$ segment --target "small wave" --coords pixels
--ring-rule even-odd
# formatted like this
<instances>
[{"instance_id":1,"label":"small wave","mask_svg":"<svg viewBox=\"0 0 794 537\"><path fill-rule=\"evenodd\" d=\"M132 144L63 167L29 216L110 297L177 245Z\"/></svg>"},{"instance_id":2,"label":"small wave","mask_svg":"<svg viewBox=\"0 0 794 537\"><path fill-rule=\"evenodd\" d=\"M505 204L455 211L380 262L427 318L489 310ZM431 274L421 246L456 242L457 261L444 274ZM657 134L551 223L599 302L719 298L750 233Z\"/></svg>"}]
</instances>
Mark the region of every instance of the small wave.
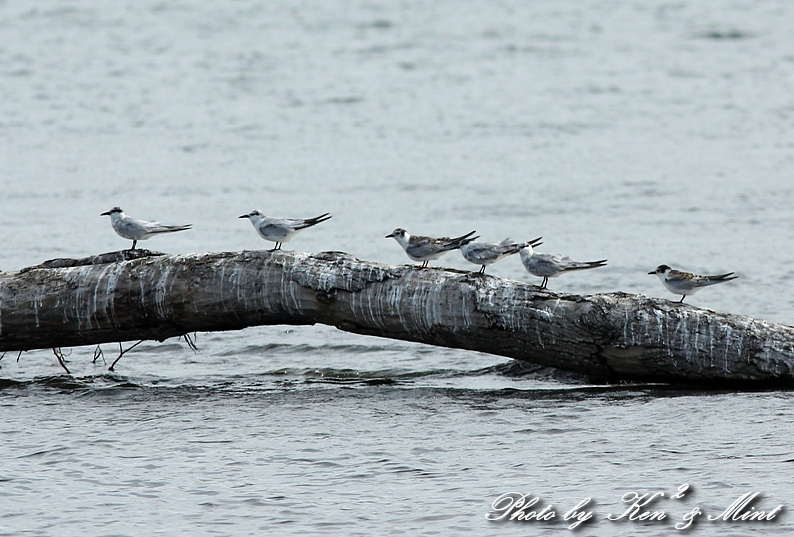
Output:
<instances>
[{"instance_id":1,"label":"small wave","mask_svg":"<svg viewBox=\"0 0 794 537\"><path fill-rule=\"evenodd\" d=\"M0 391L9 388L15 388L24 387L26 383L25 381L19 381L8 379L0 379Z\"/></svg>"},{"instance_id":2,"label":"small wave","mask_svg":"<svg viewBox=\"0 0 794 537\"><path fill-rule=\"evenodd\" d=\"M368 371L363 371L352 369L324 368L286 368L271 371L265 374L282 377L287 377L308 383L350 384L375 385L393 385L426 377L449 377L457 375L460 371L450 370L438 370L416 371L400 369L388 369Z\"/></svg>"},{"instance_id":3,"label":"small wave","mask_svg":"<svg viewBox=\"0 0 794 537\"><path fill-rule=\"evenodd\" d=\"M92 376L78 377L59 375L22 380L0 379L0 391L13 391L12 395L61 394L72 394L79 397L136 397L159 393L169 397L205 396L209 394L281 394L285 392L327 389L331 398L335 388L358 388L387 387L399 390L427 390L454 398L468 398L472 396L507 400L519 398L574 398L607 397L617 402L638 397L653 397L692 393L664 385L646 384L595 384L581 376L552 369L513 361L473 370L451 369L429 369L418 371L406 368L385 368L366 371L353 368L311 368L303 367L281 368L252 373L229 374L219 370L218 374L178 377L161 377L142 375L131 377L109 372Z\"/></svg>"},{"instance_id":4,"label":"small wave","mask_svg":"<svg viewBox=\"0 0 794 537\"><path fill-rule=\"evenodd\" d=\"M55 447L51 449L41 450L16 457L22 459L29 458L36 458L48 456L48 455L64 451L70 449L65 446Z\"/></svg>"},{"instance_id":5,"label":"small wave","mask_svg":"<svg viewBox=\"0 0 794 537\"><path fill-rule=\"evenodd\" d=\"M380 352L395 352L404 351L407 346L401 345L376 345L342 344L317 345L301 344L275 343L271 343L263 345L248 345L244 347L228 350L218 354L220 356L228 356L251 355L257 356L267 354L325 355L329 353L348 354L366 354Z\"/></svg>"},{"instance_id":6,"label":"small wave","mask_svg":"<svg viewBox=\"0 0 794 537\"><path fill-rule=\"evenodd\" d=\"M513 378L540 380L545 380L557 382L563 382L567 384L588 385L593 385L592 379L580 373L565 371L517 360L510 360L510 361L498 364L475 371L467 372L469 376L477 376L496 375Z\"/></svg>"},{"instance_id":7,"label":"small wave","mask_svg":"<svg viewBox=\"0 0 794 537\"><path fill-rule=\"evenodd\" d=\"M140 384L135 383L124 377L108 373L100 375L77 377L64 374L44 377L37 377L27 380L0 379L0 390L13 389L33 389L38 388L60 392L78 392L111 388L140 388Z\"/></svg>"},{"instance_id":8,"label":"small wave","mask_svg":"<svg viewBox=\"0 0 794 537\"><path fill-rule=\"evenodd\" d=\"M724 29L722 30L718 29L702 32L694 35L697 38L715 40L739 40L753 38L757 36L752 32L731 28L733 29Z\"/></svg>"}]
</instances>

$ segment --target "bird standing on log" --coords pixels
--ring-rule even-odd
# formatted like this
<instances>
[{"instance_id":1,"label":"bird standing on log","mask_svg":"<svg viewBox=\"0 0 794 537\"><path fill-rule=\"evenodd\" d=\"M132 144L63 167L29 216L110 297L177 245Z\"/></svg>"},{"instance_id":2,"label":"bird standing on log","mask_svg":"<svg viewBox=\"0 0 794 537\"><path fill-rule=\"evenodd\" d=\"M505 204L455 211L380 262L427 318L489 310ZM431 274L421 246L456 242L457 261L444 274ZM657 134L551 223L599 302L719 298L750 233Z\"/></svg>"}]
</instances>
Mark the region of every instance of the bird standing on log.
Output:
<instances>
[{"instance_id":1,"label":"bird standing on log","mask_svg":"<svg viewBox=\"0 0 794 537\"><path fill-rule=\"evenodd\" d=\"M672 293L683 295L679 303L683 303L686 296L693 294L705 287L729 281L737 278L733 272L717 275L701 275L675 270L667 265L660 265L656 270L648 273L650 275L657 275L666 288Z\"/></svg>"},{"instance_id":2,"label":"bird standing on log","mask_svg":"<svg viewBox=\"0 0 794 537\"><path fill-rule=\"evenodd\" d=\"M384 238L394 238L405 251L408 257L413 260L422 262L421 268L426 268L430 260L435 260L452 250L460 248L464 245L477 239L479 237L471 237L476 231L476 230L462 236L454 238L445 237L439 238L435 238L423 236L412 236L404 229L398 228Z\"/></svg>"},{"instance_id":3,"label":"bird standing on log","mask_svg":"<svg viewBox=\"0 0 794 537\"><path fill-rule=\"evenodd\" d=\"M549 278L558 276L566 272L596 268L601 267L606 265L606 259L588 262L579 262L575 261L569 257L565 257L560 254L543 254L535 253L532 246L528 242L525 247L521 249L520 254L521 261L525 268L530 274L543 278L540 288L546 288ZM538 246L543 243L537 243L533 246Z\"/></svg>"},{"instance_id":4,"label":"bird standing on log","mask_svg":"<svg viewBox=\"0 0 794 537\"><path fill-rule=\"evenodd\" d=\"M126 239L133 241L131 250L135 250L138 241L147 239L155 235L180 231L187 230L192 228L192 224L182 225L164 225L158 222L145 221L132 218L125 214L123 210L117 206L108 211L100 214L103 216L110 216L113 229L118 235Z\"/></svg>"},{"instance_id":5,"label":"bird standing on log","mask_svg":"<svg viewBox=\"0 0 794 537\"><path fill-rule=\"evenodd\" d=\"M534 245L538 244L542 237L539 237L527 243L515 243L509 237L498 243L484 243L470 242L460 247L462 256L471 263L482 266L477 274L484 274L487 265L492 264L509 255L517 253L527 245Z\"/></svg>"},{"instance_id":6,"label":"bird standing on log","mask_svg":"<svg viewBox=\"0 0 794 537\"><path fill-rule=\"evenodd\" d=\"M270 251L280 250L283 243L289 241L297 233L302 230L328 220L332 217L327 213L308 219L289 219L268 217L258 210L254 210L249 213L239 216L239 218L248 218L260 236L264 239L269 241L276 242L275 247Z\"/></svg>"}]
</instances>

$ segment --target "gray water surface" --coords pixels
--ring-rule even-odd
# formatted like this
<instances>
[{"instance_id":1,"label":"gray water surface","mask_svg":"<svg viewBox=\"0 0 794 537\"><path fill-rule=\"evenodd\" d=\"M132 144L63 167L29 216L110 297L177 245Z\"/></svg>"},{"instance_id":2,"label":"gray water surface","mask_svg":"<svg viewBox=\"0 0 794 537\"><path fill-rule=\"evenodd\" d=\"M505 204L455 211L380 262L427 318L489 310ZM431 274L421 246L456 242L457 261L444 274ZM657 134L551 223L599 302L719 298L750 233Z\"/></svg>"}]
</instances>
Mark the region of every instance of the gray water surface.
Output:
<instances>
[{"instance_id":1,"label":"gray water surface","mask_svg":"<svg viewBox=\"0 0 794 537\"><path fill-rule=\"evenodd\" d=\"M299 235L284 248L305 251L340 250L368 260L399 264L409 261L397 244L382 237L398 226L417 234L460 235L475 228L484 240L544 238L543 252L560 252L584 260L609 258L608 267L551 280L550 288L575 293L624 291L674 299L648 271L663 263L695 272L736 272L739 278L686 299L694 305L793 324L794 114L794 7L788 2L477 2L241 2L0 2L0 270L14 270L56 257L79 257L129 247L99 214L118 204L137 218L195 225L192 231L154 238L140 246L173 253L270 248L239 215L255 208L276 216L307 217L331 211L333 219ZM0 535L555 535L571 533L562 521L489 523L485 516L500 493L532 493L562 512L590 496L594 518L577 535L667 535L694 506L716 515L743 493L760 491L759 510L791 505L792 397L789 391L714 392L645 385L596 386L545 370L521 374L501 357L353 335L319 326L254 328L238 332L197 335L198 354L180 340L143 343L108 373L118 347L103 344L104 357L92 364L94 348L72 348L66 377L49 350L6 354L0 363L0 446ZM604 517L625 510L620 498L629 491L673 493L684 482L693 488L686 498L653 504L669 514L660 522L609 522ZM694 535L791 535L794 524L785 511L771 522L698 522ZM513 257L489 267L488 274L537 283ZM475 270L455 252L434 264Z\"/></svg>"}]
</instances>

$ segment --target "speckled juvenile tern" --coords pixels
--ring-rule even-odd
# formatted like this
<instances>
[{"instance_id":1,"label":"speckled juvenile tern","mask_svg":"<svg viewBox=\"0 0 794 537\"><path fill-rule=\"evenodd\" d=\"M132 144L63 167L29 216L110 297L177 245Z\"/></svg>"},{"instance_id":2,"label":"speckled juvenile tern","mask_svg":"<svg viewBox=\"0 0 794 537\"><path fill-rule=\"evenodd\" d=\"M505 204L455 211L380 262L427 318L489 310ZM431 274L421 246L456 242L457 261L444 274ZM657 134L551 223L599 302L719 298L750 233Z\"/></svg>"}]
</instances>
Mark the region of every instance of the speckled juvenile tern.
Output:
<instances>
[{"instance_id":1,"label":"speckled juvenile tern","mask_svg":"<svg viewBox=\"0 0 794 537\"><path fill-rule=\"evenodd\" d=\"M248 218L256 230L263 239L277 243L271 251L279 250L284 242L291 240L294 235L302 230L330 219L331 217L328 212L313 218L303 219L289 219L268 217L256 209L247 214L239 216L239 218Z\"/></svg>"},{"instance_id":2,"label":"speckled juvenile tern","mask_svg":"<svg viewBox=\"0 0 794 537\"><path fill-rule=\"evenodd\" d=\"M657 275L666 288L672 293L683 295L679 303L682 303L687 296L695 293L705 287L729 281L737 278L733 272L717 275L701 275L675 270L667 265L660 265L656 270L648 273L650 275Z\"/></svg>"},{"instance_id":3,"label":"speckled juvenile tern","mask_svg":"<svg viewBox=\"0 0 794 537\"><path fill-rule=\"evenodd\" d=\"M115 207L108 211L100 214L103 216L110 216L113 229L119 236L133 241L131 250L135 250L138 240L145 240L155 235L180 231L187 230L192 228L192 224L184 225L164 225L158 222L145 221L132 218L125 214L123 210L119 207Z\"/></svg>"},{"instance_id":4,"label":"speckled juvenile tern","mask_svg":"<svg viewBox=\"0 0 794 537\"><path fill-rule=\"evenodd\" d=\"M543 278L540 288L546 288L549 278L556 277L566 272L602 267L606 265L606 259L588 262L579 262L575 261L569 257L565 257L560 254L535 253L532 246L528 244L520 250L521 261L525 268L530 274ZM534 245L537 246L543 243L539 243Z\"/></svg>"},{"instance_id":5,"label":"speckled juvenile tern","mask_svg":"<svg viewBox=\"0 0 794 537\"><path fill-rule=\"evenodd\" d=\"M427 267L430 260L434 260L439 258L446 253L452 250L457 249L466 244L473 241L479 237L470 237L477 231L472 231L465 235L454 238L445 237L439 238L435 238L423 236L412 236L404 229L398 228L384 238L394 238L405 251L408 257L413 260L422 262L421 268Z\"/></svg>"},{"instance_id":6,"label":"speckled juvenile tern","mask_svg":"<svg viewBox=\"0 0 794 537\"><path fill-rule=\"evenodd\" d=\"M464 245L460 248L463 257L468 261L481 267L477 274L484 274L487 265L492 264L509 255L517 253L527 245L533 245L538 244L542 237L539 237L527 243L515 243L511 239L507 238L499 243L484 243L470 242Z\"/></svg>"}]
</instances>

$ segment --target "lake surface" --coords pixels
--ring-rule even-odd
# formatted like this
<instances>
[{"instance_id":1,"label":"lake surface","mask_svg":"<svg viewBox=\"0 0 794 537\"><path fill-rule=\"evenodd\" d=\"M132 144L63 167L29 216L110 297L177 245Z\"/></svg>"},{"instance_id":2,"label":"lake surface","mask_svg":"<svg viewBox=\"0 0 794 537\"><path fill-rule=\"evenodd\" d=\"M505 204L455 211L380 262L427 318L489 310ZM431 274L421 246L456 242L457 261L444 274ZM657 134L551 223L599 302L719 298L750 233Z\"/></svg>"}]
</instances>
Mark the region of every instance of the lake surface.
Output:
<instances>
[{"instance_id":1,"label":"lake surface","mask_svg":"<svg viewBox=\"0 0 794 537\"><path fill-rule=\"evenodd\" d=\"M299 235L284 248L304 251L343 250L364 259L396 264L408 262L399 245L383 236L400 226L415 234L459 235L474 229L486 240L545 238L540 251L563 253L582 260L609 258L608 267L551 280L550 288L576 293L624 291L674 299L648 271L663 263L700 273L736 272L740 279L686 299L690 304L794 325L794 210L794 50L791 35L794 5L786 1L578 2L196 2L0 2L0 270L14 270L56 257L79 257L129 247L99 214L118 204L134 217L195 226L188 232L154 238L140 246L175 253L270 248L239 215L255 208L276 216L307 217L330 211L333 219ZM49 350L6 354L0 363L0 535L557 535L571 533L561 516L585 497L593 514L578 535L665 536L695 507L715 516L746 492L762 492L753 505L767 512L782 503L784 512L769 522L698 521L693 535L791 535L794 397L790 391L706 392L667 386L586 384L549 371L526 373L501 357L353 335L317 326L253 328L238 332L198 334L196 354L182 340L143 343L107 372L119 348L103 344L104 355L93 364L94 348L72 348L66 377ZM508 492L534 495L559 513L551 522L488 522L494 500ZM668 513L662 521L608 521L628 508L620 498L631 492L667 494L647 507ZM488 274L534 283L515 256L488 268ZM476 270L455 252L433 264ZM692 487L682 499L669 499L684 482Z\"/></svg>"}]
</instances>

